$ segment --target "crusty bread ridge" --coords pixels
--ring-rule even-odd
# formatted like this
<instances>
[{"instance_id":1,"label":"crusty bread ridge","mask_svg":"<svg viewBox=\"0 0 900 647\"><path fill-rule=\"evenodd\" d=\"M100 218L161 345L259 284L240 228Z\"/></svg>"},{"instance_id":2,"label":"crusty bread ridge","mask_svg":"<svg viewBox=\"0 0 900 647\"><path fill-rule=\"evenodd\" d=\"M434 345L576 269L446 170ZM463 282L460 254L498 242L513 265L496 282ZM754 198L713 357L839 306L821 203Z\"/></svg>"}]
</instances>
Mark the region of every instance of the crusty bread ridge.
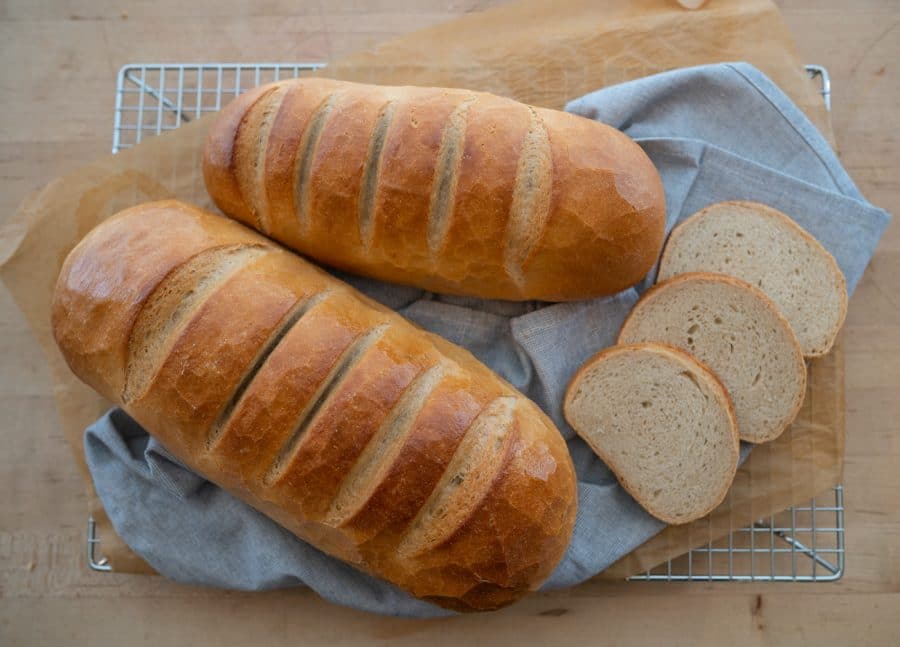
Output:
<instances>
[{"instance_id":1,"label":"crusty bread ridge","mask_svg":"<svg viewBox=\"0 0 900 647\"><path fill-rule=\"evenodd\" d=\"M565 395L564 412L567 421L613 471L624 488L652 515L670 524L686 523L706 515L722 502L733 480L739 455L738 426L731 400L726 389L714 374L694 357L674 347L654 342L609 347L585 362L571 380Z\"/></svg>"},{"instance_id":2,"label":"crusty bread ridge","mask_svg":"<svg viewBox=\"0 0 900 647\"><path fill-rule=\"evenodd\" d=\"M845 279L834 258L819 242L789 217L777 210L759 203L742 201L730 201L708 206L690 217L675 228L668 239L660 262L659 281L685 272L706 271L732 275L759 288L769 296L792 326L806 357L822 356L831 348L846 315L848 299Z\"/></svg>"},{"instance_id":3,"label":"crusty bread ridge","mask_svg":"<svg viewBox=\"0 0 900 647\"><path fill-rule=\"evenodd\" d=\"M540 409L462 349L424 331L242 225L174 201L142 204L116 215L90 232L65 260L54 294L51 323L58 344L74 373L135 418L184 463L252 505L319 549L394 583L417 596L462 611L502 607L539 586L563 555L574 525L577 497L574 469L563 438Z\"/></svg>"},{"instance_id":4,"label":"crusty bread ridge","mask_svg":"<svg viewBox=\"0 0 900 647\"><path fill-rule=\"evenodd\" d=\"M450 293L514 300L534 299L565 301L615 293L640 280L656 261L664 239L665 207L662 183L653 164L638 145L614 128L571 114L529 106L490 94L453 89L374 86L316 78L278 82L249 91L225 107L212 125L204 151L203 169L207 189L218 206L227 214L294 249L325 264L375 278Z\"/></svg>"},{"instance_id":5,"label":"crusty bread ridge","mask_svg":"<svg viewBox=\"0 0 900 647\"><path fill-rule=\"evenodd\" d=\"M671 344L693 355L713 370L728 390L734 404L741 439L756 443L765 442L778 437L795 418L802 404L806 388L806 368L799 343L790 325L769 298L758 289L736 278L720 274L700 272L682 274L654 286L643 295L625 321L618 337L619 344L653 341Z\"/></svg>"}]
</instances>

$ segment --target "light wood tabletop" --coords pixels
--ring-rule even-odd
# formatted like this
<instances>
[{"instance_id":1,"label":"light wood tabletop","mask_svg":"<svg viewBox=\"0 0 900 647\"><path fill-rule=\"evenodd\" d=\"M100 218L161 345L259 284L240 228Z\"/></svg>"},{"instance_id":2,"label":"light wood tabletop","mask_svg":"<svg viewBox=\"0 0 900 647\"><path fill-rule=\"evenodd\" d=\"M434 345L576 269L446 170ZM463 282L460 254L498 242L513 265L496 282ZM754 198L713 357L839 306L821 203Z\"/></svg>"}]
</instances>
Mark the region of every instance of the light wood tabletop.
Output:
<instances>
[{"instance_id":1,"label":"light wood tabletop","mask_svg":"<svg viewBox=\"0 0 900 647\"><path fill-rule=\"evenodd\" d=\"M852 299L844 335L846 370L846 574L840 582L812 584L691 584L592 582L569 591L535 595L500 613L440 620L415 621L381 618L336 607L303 590L250 594L180 586L158 577L93 573L86 566L84 486L59 429L48 372L23 318L5 289L0 289L0 416L0 645L87 644L348 644L375 643L440 645L483 640L529 644L557 642L695 644L699 642L767 644L900 644L900 265L900 224L893 222ZM109 151L116 72L129 62L333 60L397 35L496 4L477 0L337 0L310 2L213 0L134 2L119 0L0 1L0 106L0 219L13 212L24 197L54 177ZM783 0L778 2L804 61L828 66L833 80L833 124L842 160L868 199L896 215L900 211L900 5L894 0Z\"/></svg>"}]
</instances>

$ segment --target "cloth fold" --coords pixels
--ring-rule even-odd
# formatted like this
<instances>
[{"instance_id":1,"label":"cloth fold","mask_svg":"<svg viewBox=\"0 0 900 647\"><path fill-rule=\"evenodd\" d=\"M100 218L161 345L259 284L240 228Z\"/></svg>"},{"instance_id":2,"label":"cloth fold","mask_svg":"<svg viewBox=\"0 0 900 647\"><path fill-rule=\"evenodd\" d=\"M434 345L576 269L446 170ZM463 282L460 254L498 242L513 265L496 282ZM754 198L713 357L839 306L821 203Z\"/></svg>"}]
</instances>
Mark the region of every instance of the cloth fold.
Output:
<instances>
[{"instance_id":1,"label":"cloth fold","mask_svg":"<svg viewBox=\"0 0 900 647\"><path fill-rule=\"evenodd\" d=\"M761 201L787 213L832 251L853 292L891 216L865 201L821 134L770 80L749 64L732 63L676 70L599 90L569 103L566 110L616 126L638 141L660 170L666 192L668 229L703 206L724 200L743 199ZM96 489L117 532L131 548L163 575L179 581L246 590L257 590L305 584L330 601L377 613L421 617L447 613L319 552L222 490L184 468L123 412L114 408L85 431L85 451ZM572 374L589 356L614 343L616 333L642 290L654 280L655 269L642 284L610 297L565 304L515 303L446 296L343 274L337 275L421 326L463 346L541 406L566 437L579 479L579 513L568 552L544 587L557 588L575 585L593 576L661 530L664 525L644 512L617 483L613 475L565 423L561 410L563 393Z\"/></svg>"}]
</instances>

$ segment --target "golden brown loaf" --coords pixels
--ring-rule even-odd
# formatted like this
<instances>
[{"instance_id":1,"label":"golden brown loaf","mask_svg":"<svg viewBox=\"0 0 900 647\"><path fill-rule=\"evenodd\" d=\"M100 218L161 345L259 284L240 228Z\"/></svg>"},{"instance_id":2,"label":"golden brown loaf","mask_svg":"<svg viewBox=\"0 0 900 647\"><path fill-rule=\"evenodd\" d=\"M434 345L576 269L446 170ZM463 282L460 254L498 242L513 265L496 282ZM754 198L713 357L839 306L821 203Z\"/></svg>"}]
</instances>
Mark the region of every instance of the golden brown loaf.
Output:
<instances>
[{"instance_id":1,"label":"golden brown loaf","mask_svg":"<svg viewBox=\"0 0 900 647\"><path fill-rule=\"evenodd\" d=\"M502 299L574 300L615 293L639 281L657 260L664 239L665 211L663 188L655 167L639 146L616 129L569 113L537 108L485 93L435 88L372 86L317 78L286 81L259 87L237 98L223 110L211 128L204 154L204 176L209 193L225 213L317 261L356 273L436 291Z\"/></svg>"},{"instance_id":2,"label":"golden brown loaf","mask_svg":"<svg viewBox=\"0 0 900 647\"><path fill-rule=\"evenodd\" d=\"M126 410L184 463L238 496L316 547L435 603L463 610L491 609L510 603L541 584L564 554L574 523L577 497L574 470L563 438L540 409L459 347L423 330L241 225L174 201L132 207L95 228L67 257L56 286L52 312L54 336L69 365L81 379Z\"/></svg>"}]
</instances>

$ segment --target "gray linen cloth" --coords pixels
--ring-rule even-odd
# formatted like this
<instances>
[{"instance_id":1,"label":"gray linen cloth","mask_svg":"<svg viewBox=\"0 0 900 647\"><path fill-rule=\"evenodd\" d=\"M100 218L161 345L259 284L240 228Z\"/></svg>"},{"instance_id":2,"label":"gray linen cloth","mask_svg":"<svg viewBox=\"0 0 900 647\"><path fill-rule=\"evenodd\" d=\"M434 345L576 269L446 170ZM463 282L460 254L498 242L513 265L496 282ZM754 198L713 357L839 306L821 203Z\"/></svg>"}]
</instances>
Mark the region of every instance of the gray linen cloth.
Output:
<instances>
[{"instance_id":1,"label":"gray linen cloth","mask_svg":"<svg viewBox=\"0 0 900 647\"><path fill-rule=\"evenodd\" d=\"M603 89L571 102L566 110L616 126L638 141L659 168L665 185L669 228L702 207L722 200L745 199L767 203L791 215L833 253L853 291L890 217L865 201L820 133L768 78L751 66L737 62L677 70ZM377 613L421 617L447 613L413 598L389 584L359 572L299 540L257 512L184 468L120 410L112 410L85 431L85 451L97 490L118 534L161 574L178 581L245 590L256 590L305 584L330 601ZM342 278L420 325L466 347L543 408L566 436L579 479L579 513L568 553L544 587L557 588L575 585L593 576L662 529L663 524L649 516L626 494L606 467L572 431L561 415L561 402L566 384L577 367L596 351L612 344L620 325L655 271L642 285L607 298L566 304L514 303L443 296L342 274Z\"/></svg>"}]
</instances>

